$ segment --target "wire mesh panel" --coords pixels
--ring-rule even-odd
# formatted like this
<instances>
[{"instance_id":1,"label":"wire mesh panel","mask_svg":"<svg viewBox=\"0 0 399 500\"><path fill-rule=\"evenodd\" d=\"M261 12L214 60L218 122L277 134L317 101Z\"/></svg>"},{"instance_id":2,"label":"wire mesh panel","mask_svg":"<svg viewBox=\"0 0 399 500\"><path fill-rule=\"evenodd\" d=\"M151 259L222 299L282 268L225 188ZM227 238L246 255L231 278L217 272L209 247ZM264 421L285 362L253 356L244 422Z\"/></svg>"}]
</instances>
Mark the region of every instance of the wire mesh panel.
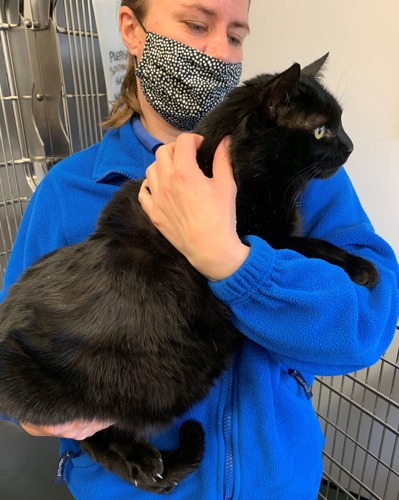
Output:
<instances>
[{"instance_id":1,"label":"wire mesh panel","mask_svg":"<svg viewBox=\"0 0 399 500\"><path fill-rule=\"evenodd\" d=\"M361 498L373 500L398 500L399 494L399 338L396 338L387 352L379 362L370 368L342 377L322 377L316 381L314 388L315 406L326 437L324 456L325 481L319 498Z\"/></svg>"},{"instance_id":2,"label":"wire mesh panel","mask_svg":"<svg viewBox=\"0 0 399 500\"><path fill-rule=\"evenodd\" d=\"M17 43L13 31L17 29L20 22L19 12L17 8L7 8L3 2L0 6L0 285L11 249L25 206L32 192L29 183L30 179L26 175L26 169L31 161L27 156L27 143L22 120L22 109L25 96L18 93L17 78L17 69L12 55L11 42ZM20 64L26 61L26 50L21 50ZM32 85L28 75L26 75L26 83ZM22 46L25 40L20 40Z\"/></svg>"},{"instance_id":3,"label":"wire mesh panel","mask_svg":"<svg viewBox=\"0 0 399 500\"><path fill-rule=\"evenodd\" d=\"M79 0L66 0L57 2L54 12L54 17L58 35L62 77L64 88L64 117L72 152L78 151L99 141L102 137L101 122L108 112L104 75L102 68L98 36L91 2Z\"/></svg>"},{"instance_id":4,"label":"wire mesh panel","mask_svg":"<svg viewBox=\"0 0 399 500\"><path fill-rule=\"evenodd\" d=\"M101 122L108 113L108 108L97 33L91 1L71 0L58 1L44 0L0 0L0 287L11 249L22 215L35 187L55 162L100 140L102 136Z\"/></svg>"}]
</instances>

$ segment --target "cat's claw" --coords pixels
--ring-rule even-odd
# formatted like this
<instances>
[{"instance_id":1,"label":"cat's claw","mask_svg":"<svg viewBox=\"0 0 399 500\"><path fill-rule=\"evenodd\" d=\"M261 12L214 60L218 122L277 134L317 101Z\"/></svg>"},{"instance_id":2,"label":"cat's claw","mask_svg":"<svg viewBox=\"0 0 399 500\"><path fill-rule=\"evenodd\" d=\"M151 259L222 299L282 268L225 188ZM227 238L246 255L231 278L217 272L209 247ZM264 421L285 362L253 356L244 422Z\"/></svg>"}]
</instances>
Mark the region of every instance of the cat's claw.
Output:
<instances>
[{"instance_id":1,"label":"cat's claw","mask_svg":"<svg viewBox=\"0 0 399 500\"><path fill-rule=\"evenodd\" d=\"M130 456L127 462L130 467L130 482L140 489L151 491L158 490L161 486L157 483L163 479L164 465L160 452L149 444L148 446L142 447L138 456Z\"/></svg>"},{"instance_id":2,"label":"cat's claw","mask_svg":"<svg viewBox=\"0 0 399 500\"><path fill-rule=\"evenodd\" d=\"M137 481L136 479L134 482L135 486L141 490L159 494L166 493L170 492L177 486L178 482L171 480L163 479L162 477L158 479L156 478L152 478L152 483Z\"/></svg>"}]
</instances>

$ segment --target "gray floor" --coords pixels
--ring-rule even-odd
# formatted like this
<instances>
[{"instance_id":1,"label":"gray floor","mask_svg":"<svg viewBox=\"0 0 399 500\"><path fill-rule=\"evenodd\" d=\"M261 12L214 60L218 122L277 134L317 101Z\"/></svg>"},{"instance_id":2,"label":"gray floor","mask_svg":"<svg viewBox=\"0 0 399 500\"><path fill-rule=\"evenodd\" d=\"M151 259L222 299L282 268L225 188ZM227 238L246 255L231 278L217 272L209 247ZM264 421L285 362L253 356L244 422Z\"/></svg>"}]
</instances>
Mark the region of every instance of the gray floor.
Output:
<instances>
[{"instance_id":1,"label":"gray floor","mask_svg":"<svg viewBox=\"0 0 399 500\"><path fill-rule=\"evenodd\" d=\"M58 440L54 438L39 438L30 436L18 428L8 422L0 421L0 500L73 500L65 484L55 484L55 478L58 460Z\"/></svg>"}]
</instances>

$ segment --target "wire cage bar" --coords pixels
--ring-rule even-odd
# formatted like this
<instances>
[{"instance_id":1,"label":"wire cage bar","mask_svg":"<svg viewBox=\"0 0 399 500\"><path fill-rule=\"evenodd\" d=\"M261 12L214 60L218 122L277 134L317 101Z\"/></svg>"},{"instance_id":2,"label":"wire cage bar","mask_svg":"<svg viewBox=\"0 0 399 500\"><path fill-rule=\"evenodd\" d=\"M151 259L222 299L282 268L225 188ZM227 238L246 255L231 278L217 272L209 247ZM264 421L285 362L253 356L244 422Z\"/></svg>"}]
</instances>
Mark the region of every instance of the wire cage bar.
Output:
<instances>
[{"instance_id":1,"label":"wire cage bar","mask_svg":"<svg viewBox=\"0 0 399 500\"><path fill-rule=\"evenodd\" d=\"M109 112L100 55L99 42L91 2L78 0L53 1L49 0L0 0L0 279L1 283L17 230L28 201L39 182L52 166L61 159L99 141L102 136L101 122Z\"/></svg>"},{"instance_id":2,"label":"wire cage bar","mask_svg":"<svg viewBox=\"0 0 399 500\"><path fill-rule=\"evenodd\" d=\"M108 112L106 85L92 0L0 0L0 286L18 227L32 193L42 178L57 161L102 139L101 123ZM378 363L366 370L340 377L320 377L313 383L314 405L326 438L324 454L324 476L318 499L337 499L399 500L399 342L397 338Z\"/></svg>"},{"instance_id":3,"label":"wire cage bar","mask_svg":"<svg viewBox=\"0 0 399 500\"><path fill-rule=\"evenodd\" d=\"M66 0L57 3L54 12L54 19L58 36L58 47L61 64L60 68L63 82L63 108L66 127L71 144L71 151L77 151L87 147L99 141L102 136L101 122L108 112L107 103L106 87L102 68L98 35L91 2L83 2L79 0Z\"/></svg>"},{"instance_id":4,"label":"wire cage bar","mask_svg":"<svg viewBox=\"0 0 399 500\"><path fill-rule=\"evenodd\" d=\"M31 192L25 170L30 162L27 152L27 143L22 120L22 109L25 96L18 93L17 78L17 70L13 56L11 44L14 39L14 33L20 22L19 10L15 8L15 3L11 6L6 6L4 0L0 5L0 279L2 280L5 268L23 211L30 196ZM20 59L24 58L23 51ZM27 81L30 76L26 75Z\"/></svg>"},{"instance_id":5,"label":"wire cage bar","mask_svg":"<svg viewBox=\"0 0 399 500\"><path fill-rule=\"evenodd\" d=\"M367 369L341 377L320 377L314 385L314 402L326 439L324 454L324 486L322 490L331 495L336 494L338 498L359 498L371 500L398 500L399 494L399 339L395 338L389 349L378 363ZM320 498L335 498L332 496L324 496L320 493Z\"/></svg>"}]
</instances>

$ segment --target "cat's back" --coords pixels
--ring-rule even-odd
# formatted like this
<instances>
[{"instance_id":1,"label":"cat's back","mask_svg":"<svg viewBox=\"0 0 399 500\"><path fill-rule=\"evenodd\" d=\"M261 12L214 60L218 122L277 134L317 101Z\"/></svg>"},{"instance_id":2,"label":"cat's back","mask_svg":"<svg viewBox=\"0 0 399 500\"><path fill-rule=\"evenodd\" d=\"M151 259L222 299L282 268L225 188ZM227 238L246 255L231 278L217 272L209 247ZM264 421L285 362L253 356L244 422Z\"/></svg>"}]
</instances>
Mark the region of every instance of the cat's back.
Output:
<instances>
[{"instance_id":1,"label":"cat's back","mask_svg":"<svg viewBox=\"0 0 399 500\"><path fill-rule=\"evenodd\" d=\"M141 182L129 181L116 194L102 212L95 233L83 242L61 248L45 256L24 272L20 280L10 288L8 296L0 308L0 338L15 326L34 320L49 329L56 329L66 325L73 331L91 332L91 324L97 324L103 317L103 324L108 324L110 319L129 312L136 316L135 308L144 307L149 308L168 301L171 309L178 310L178 304L197 300L195 296L207 294L206 281L170 243L157 231L143 211L137 199Z\"/></svg>"}]
</instances>

